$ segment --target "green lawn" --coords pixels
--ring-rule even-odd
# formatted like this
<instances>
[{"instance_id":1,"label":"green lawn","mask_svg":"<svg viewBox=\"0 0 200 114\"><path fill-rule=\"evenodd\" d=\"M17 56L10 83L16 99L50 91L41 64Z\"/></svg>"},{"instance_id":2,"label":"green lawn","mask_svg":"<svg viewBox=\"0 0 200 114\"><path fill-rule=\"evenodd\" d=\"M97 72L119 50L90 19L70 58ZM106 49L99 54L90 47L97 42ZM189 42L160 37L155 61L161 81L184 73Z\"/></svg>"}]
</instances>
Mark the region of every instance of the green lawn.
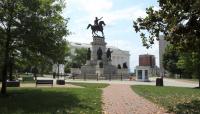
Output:
<instances>
[{"instance_id":1,"label":"green lawn","mask_svg":"<svg viewBox=\"0 0 200 114\"><path fill-rule=\"evenodd\" d=\"M200 114L200 89L187 88L175 87L165 87L147 86L141 86L139 85L135 86L136 85L132 86L132 88L136 93L155 103L160 104L158 105L162 106L170 112L174 112L176 114Z\"/></svg>"},{"instance_id":2,"label":"green lawn","mask_svg":"<svg viewBox=\"0 0 200 114\"><path fill-rule=\"evenodd\" d=\"M71 84L84 87L89 88L104 88L108 86L109 84L95 83L83 83L73 82L68 83Z\"/></svg>"},{"instance_id":3,"label":"green lawn","mask_svg":"<svg viewBox=\"0 0 200 114\"><path fill-rule=\"evenodd\" d=\"M8 90L9 96L6 97L0 96L0 114L101 114L101 95L102 91L98 88L101 87L105 87L108 85L106 84L97 84L95 87L95 84L79 84L84 86L86 88L8 88Z\"/></svg>"}]
</instances>

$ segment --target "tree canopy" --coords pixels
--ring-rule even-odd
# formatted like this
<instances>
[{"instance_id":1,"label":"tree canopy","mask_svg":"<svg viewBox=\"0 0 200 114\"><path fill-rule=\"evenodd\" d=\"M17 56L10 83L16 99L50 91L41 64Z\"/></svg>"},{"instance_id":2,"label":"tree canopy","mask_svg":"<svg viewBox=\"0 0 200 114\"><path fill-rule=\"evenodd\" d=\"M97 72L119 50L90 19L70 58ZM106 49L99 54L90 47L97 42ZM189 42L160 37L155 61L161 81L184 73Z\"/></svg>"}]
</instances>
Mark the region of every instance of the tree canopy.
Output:
<instances>
[{"instance_id":1,"label":"tree canopy","mask_svg":"<svg viewBox=\"0 0 200 114\"><path fill-rule=\"evenodd\" d=\"M0 41L1 47L4 51L3 57L2 86L1 93L6 94L6 84L5 82L7 78L7 70L9 63L9 58L14 55L12 53L17 52L15 56L21 57L22 56L25 58L32 57L32 55L45 57L52 59L55 53L51 53L51 50L54 50L57 45L66 41L62 38L70 33L67 29L67 25L68 19L64 19L61 14L62 10L65 6L63 0L0 0L0 34L1 38Z\"/></svg>"},{"instance_id":2,"label":"tree canopy","mask_svg":"<svg viewBox=\"0 0 200 114\"><path fill-rule=\"evenodd\" d=\"M159 4L159 10L154 10L154 8L150 7L146 9L146 14L147 14L143 19L142 17L138 18L137 19L137 20L133 22L133 26L136 32L139 32L143 42L143 45L147 47L147 48L152 47L150 46L154 44L154 39L155 39L159 40L159 36L164 34L164 39L174 46L177 51L182 52L187 52L194 53L195 55L197 65L198 66L194 68L200 68L200 16L200 0L158 0ZM200 69L196 70L196 71L199 76L199 87L200 85ZM145 34L147 32L150 34Z\"/></svg>"},{"instance_id":3,"label":"tree canopy","mask_svg":"<svg viewBox=\"0 0 200 114\"><path fill-rule=\"evenodd\" d=\"M169 41L172 45L173 43L177 49L189 51L190 50L195 51L199 51L200 41L199 39L200 35L200 27L199 29L200 23L200 19L199 21L200 13L200 0L158 0L160 8L159 10L154 10L154 8L152 7L147 8L146 11L147 16L143 18L139 18L135 21L133 22L134 24L133 26L136 32L140 32L141 37L144 42L143 41L144 46L148 47L152 45L154 42L154 38L158 38L156 39L159 40L159 35L164 34L165 36L165 40ZM145 36L145 31L150 32L149 36Z\"/></svg>"},{"instance_id":4,"label":"tree canopy","mask_svg":"<svg viewBox=\"0 0 200 114\"><path fill-rule=\"evenodd\" d=\"M74 65L79 68L86 63L87 57L87 49L83 48L79 48L81 49L75 49L74 55L71 56L72 60L72 64L73 66L71 67L74 67Z\"/></svg>"},{"instance_id":5,"label":"tree canopy","mask_svg":"<svg viewBox=\"0 0 200 114\"><path fill-rule=\"evenodd\" d=\"M180 54L176 52L178 51L174 50L173 46L169 45L165 48L165 53L163 55L163 59L162 63L163 61L163 66L166 70L172 74L180 74L181 76L182 72L181 69L177 67L177 63L179 59Z\"/></svg>"}]
</instances>

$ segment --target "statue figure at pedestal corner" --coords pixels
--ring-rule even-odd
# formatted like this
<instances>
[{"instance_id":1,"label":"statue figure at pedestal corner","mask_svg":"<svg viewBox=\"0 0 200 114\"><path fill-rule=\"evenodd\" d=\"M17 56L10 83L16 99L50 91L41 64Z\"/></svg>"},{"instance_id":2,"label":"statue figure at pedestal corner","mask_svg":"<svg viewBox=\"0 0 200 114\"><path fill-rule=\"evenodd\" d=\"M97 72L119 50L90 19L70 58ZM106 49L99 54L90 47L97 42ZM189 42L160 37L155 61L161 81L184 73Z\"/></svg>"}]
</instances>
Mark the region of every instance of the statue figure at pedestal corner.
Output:
<instances>
[{"instance_id":1,"label":"statue figure at pedestal corner","mask_svg":"<svg viewBox=\"0 0 200 114\"><path fill-rule=\"evenodd\" d=\"M106 53L106 54L108 61L111 61L111 53L113 52L112 50L111 52L109 47Z\"/></svg>"},{"instance_id":2,"label":"statue figure at pedestal corner","mask_svg":"<svg viewBox=\"0 0 200 114\"><path fill-rule=\"evenodd\" d=\"M119 63L117 67L119 68L117 69L121 69L121 65Z\"/></svg>"},{"instance_id":3,"label":"statue figure at pedestal corner","mask_svg":"<svg viewBox=\"0 0 200 114\"><path fill-rule=\"evenodd\" d=\"M127 66L127 63L125 61L123 64L123 68L125 69L129 68Z\"/></svg>"},{"instance_id":4,"label":"statue figure at pedestal corner","mask_svg":"<svg viewBox=\"0 0 200 114\"><path fill-rule=\"evenodd\" d=\"M103 62L100 62L99 64L99 68L103 68Z\"/></svg>"},{"instance_id":5,"label":"statue figure at pedestal corner","mask_svg":"<svg viewBox=\"0 0 200 114\"><path fill-rule=\"evenodd\" d=\"M100 46L99 49L97 51L97 58L98 60L102 60L102 53L103 55L102 50Z\"/></svg>"},{"instance_id":6,"label":"statue figure at pedestal corner","mask_svg":"<svg viewBox=\"0 0 200 114\"><path fill-rule=\"evenodd\" d=\"M94 25L90 24L88 24L87 28L88 30L91 26L92 34L93 38L95 36L104 38L103 26L105 26L106 25L104 21L97 22L103 18L102 16L99 20L97 16L94 21ZM97 33L99 30L102 34L102 36L99 36Z\"/></svg>"},{"instance_id":7,"label":"statue figure at pedestal corner","mask_svg":"<svg viewBox=\"0 0 200 114\"><path fill-rule=\"evenodd\" d=\"M87 60L90 60L91 58L91 52L90 48L88 48L87 53Z\"/></svg>"}]
</instances>

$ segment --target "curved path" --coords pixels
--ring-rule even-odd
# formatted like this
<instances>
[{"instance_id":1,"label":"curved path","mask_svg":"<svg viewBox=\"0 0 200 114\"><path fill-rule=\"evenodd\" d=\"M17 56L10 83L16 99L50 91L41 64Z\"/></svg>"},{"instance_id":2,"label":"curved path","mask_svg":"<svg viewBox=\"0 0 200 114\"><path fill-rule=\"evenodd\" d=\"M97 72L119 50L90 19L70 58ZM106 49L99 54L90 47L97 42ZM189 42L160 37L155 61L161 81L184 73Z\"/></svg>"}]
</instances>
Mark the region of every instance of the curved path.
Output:
<instances>
[{"instance_id":1,"label":"curved path","mask_svg":"<svg viewBox=\"0 0 200 114\"><path fill-rule=\"evenodd\" d=\"M103 89L103 113L106 114L166 114L164 109L159 107L158 106L143 98L138 95L131 89L130 85L120 84L111 84L111 85Z\"/></svg>"}]
</instances>

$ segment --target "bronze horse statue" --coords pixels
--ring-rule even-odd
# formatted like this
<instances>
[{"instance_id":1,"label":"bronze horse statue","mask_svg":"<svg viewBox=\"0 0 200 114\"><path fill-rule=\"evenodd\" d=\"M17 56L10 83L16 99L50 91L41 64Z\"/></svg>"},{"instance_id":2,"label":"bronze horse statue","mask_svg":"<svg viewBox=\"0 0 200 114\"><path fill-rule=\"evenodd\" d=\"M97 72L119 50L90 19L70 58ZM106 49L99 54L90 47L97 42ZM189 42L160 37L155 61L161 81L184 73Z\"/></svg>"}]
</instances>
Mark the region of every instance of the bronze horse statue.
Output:
<instances>
[{"instance_id":1,"label":"bronze horse statue","mask_svg":"<svg viewBox=\"0 0 200 114\"><path fill-rule=\"evenodd\" d=\"M87 28L88 30L91 26L92 34L94 37L95 35L98 36L98 34L96 32L100 31L102 33L102 37L104 37L103 26L107 25L103 22L105 21L100 21L98 25L99 26L93 26L95 25L88 24Z\"/></svg>"}]
</instances>

